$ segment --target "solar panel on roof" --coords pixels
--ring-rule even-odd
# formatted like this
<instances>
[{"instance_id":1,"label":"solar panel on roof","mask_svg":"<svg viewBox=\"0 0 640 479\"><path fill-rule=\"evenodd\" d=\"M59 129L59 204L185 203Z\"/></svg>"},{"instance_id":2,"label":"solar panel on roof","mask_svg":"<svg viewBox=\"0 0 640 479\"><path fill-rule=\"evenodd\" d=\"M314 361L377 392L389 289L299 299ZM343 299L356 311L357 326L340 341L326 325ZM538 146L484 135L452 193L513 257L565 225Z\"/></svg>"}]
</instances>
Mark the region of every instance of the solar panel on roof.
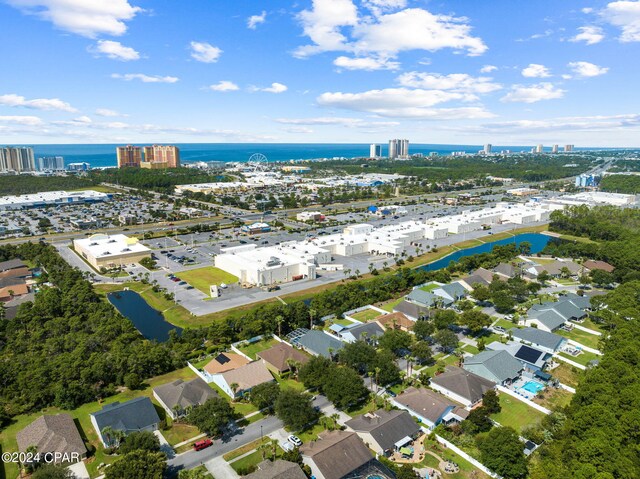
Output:
<instances>
[{"instance_id":1,"label":"solar panel on roof","mask_svg":"<svg viewBox=\"0 0 640 479\"><path fill-rule=\"evenodd\" d=\"M230 359L226 356L224 354L220 354L214 359L220 364L224 364L230 361Z\"/></svg>"},{"instance_id":2,"label":"solar panel on roof","mask_svg":"<svg viewBox=\"0 0 640 479\"><path fill-rule=\"evenodd\" d=\"M515 357L524 361L534 364L540 357L543 353L542 352L524 345L520 347L520 348L515 355Z\"/></svg>"}]
</instances>

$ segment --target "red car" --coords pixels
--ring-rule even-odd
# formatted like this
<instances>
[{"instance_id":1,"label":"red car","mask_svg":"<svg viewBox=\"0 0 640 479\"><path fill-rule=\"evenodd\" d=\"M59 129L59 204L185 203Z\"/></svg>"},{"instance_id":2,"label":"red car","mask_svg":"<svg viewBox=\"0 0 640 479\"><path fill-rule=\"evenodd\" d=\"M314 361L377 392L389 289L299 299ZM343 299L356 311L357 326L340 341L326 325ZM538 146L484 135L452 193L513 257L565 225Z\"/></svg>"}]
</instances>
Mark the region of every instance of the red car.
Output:
<instances>
[{"instance_id":1,"label":"red car","mask_svg":"<svg viewBox=\"0 0 640 479\"><path fill-rule=\"evenodd\" d=\"M205 439L200 441L195 442L193 446L194 450L199 451L213 445L213 442L209 439Z\"/></svg>"}]
</instances>

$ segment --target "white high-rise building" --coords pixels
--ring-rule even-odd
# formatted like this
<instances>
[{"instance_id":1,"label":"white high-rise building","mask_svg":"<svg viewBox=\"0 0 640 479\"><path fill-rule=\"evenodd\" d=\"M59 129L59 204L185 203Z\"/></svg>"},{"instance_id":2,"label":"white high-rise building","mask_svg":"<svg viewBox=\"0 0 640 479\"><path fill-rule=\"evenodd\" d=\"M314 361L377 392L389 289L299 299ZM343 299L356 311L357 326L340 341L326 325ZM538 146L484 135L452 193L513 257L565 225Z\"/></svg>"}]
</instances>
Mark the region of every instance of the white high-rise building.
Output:
<instances>
[{"instance_id":1,"label":"white high-rise building","mask_svg":"<svg viewBox=\"0 0 640 479\"><path fill-rule=\"evenodd\" d=\"M369 157L372 158L378 158L382 156L382 146L378 144L371 144L370 147L370 152Z\"/></svg>"},{"instance_id":2,"label":"white high-rise building","mask_svg":"<svg viewBox=\"0 0 640 479\"><path fill-rule=\"evenodd\" d=\"M33 148L29 147L4 147L0 149L0 171L11 171L19 173L36 171Z\"/></svg>"},{"instance_id":3,"label":"white high-rise building","mask_svg":"<svg viewBox=\"0 0 640 479\"><path fill-rule=\"evenodd\" d=\"M536 153L543 153L544 149L543 145L542 144L538 144L536 148Z\"/></svg>"},{"instance_id":4,"label":"white high-rise building","mask_svg":"<svg viewBox=\"0 0 640 479\"><path fill-rule=\"evenodd\" d=\"M558 153L558 145L556 144L555 143L552 147L552 153L554 154Z\"/></svg>"},{"instance_id":5,"label":"white high-rise building","mask_svg":"<svg viewBox=\"0 0 640 479\"><path fill-rule=\"evenodd\" d=\"M570 144L568 144L564 146L564 151L567 152L572 152L574 148L574 145Z\"/></svg>"},{"instance_id":6,"label":"white high-rise building","mask_svg":"<svg viewBox=\"0 0 640 479\"><path fill-rule=\"evenodd\" d=\"M62 156L54 156L52 157L42 157L38 158L38 170L41 171L51 170L54 171L60 171L65 169L64 160Z\"/></svg>"},{"instance_id":7,"label":"white high-rise building","mask_svg":"<svg viewBox=\"0 0 640 479\"><path fill-rule=\"evenodd\" d=\"M491 154L492 150L492 144L485 144L484 147L484 154Z\"/></svg>"},{"instance_id":8,"label":"white high-rise building","mask_svg":"<svg viewBox=\"0 0 640 479\"><path fill-rule=\"evenodd\" d=\"M409 140L405 139L393 139L389 141L389 152L388 156L390 159L401 158L409 158Z\"/></svg>"}]
</instances>

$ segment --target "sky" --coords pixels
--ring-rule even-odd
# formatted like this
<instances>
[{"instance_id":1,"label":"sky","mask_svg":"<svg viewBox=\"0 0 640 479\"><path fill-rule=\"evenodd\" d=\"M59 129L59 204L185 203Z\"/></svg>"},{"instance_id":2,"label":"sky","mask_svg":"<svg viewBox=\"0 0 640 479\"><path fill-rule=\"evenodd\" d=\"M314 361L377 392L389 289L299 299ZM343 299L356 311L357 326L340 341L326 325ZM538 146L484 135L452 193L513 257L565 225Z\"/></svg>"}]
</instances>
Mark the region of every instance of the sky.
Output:
<instances>
[{"instance_id":1,"label":"sky","mask_svg":"<svg viewBox=\"0 0 640 479\"><path fill-rule=\"evenodd\" d=\"M574 144L578 147L640 147L640 61L640 1L506 0L296 0L0 0L0 55L3 72L0 83L0 144L77 143L211 143L216 142L383 143L392 138L408 138L412 143L521 145L538 144Z\"/></svg>"}]
</instances>

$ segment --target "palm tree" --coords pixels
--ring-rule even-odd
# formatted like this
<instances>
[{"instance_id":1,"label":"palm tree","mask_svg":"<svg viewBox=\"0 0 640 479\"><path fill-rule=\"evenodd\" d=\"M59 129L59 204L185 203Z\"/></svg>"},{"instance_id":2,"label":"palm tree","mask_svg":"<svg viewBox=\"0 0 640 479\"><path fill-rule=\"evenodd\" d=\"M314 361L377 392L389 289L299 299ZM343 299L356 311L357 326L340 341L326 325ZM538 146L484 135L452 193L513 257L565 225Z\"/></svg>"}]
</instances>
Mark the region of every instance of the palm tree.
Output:
<instances>
[{"instance_id":1,"label":"palm tree","mask_svg":"<svg viewBox=\"0 0 640 479\"><path fill-rule=\"evenodd\" d=\"M235 401L236 397L236 393L240 385L234 382L230 384L230 389L231 389L233 393L233 397L232 400Z\"/></svg>"},{"instance_id":2,"label":"palm tree","mask_svg":"<svg viewBox=\"0 0 640 479\"><path fill-rule=\"evenodd\" d=\"M278 314L275 318L278 328L278 337L281 337L281 327L284 320L283 316L279 315Z\"/></svg>"},{"instance_id":3,"label":"palm tree","mask_svg":"<svg viewBox=\"0 0 640 479\"><path fill-rule=\"evenodd\" d=\"M309 308L310 325L310 329L313 329L313 326L314 320L317 314L317 312L315 309L311 308L310 310Z\"/></svg>"}]
</instances>

